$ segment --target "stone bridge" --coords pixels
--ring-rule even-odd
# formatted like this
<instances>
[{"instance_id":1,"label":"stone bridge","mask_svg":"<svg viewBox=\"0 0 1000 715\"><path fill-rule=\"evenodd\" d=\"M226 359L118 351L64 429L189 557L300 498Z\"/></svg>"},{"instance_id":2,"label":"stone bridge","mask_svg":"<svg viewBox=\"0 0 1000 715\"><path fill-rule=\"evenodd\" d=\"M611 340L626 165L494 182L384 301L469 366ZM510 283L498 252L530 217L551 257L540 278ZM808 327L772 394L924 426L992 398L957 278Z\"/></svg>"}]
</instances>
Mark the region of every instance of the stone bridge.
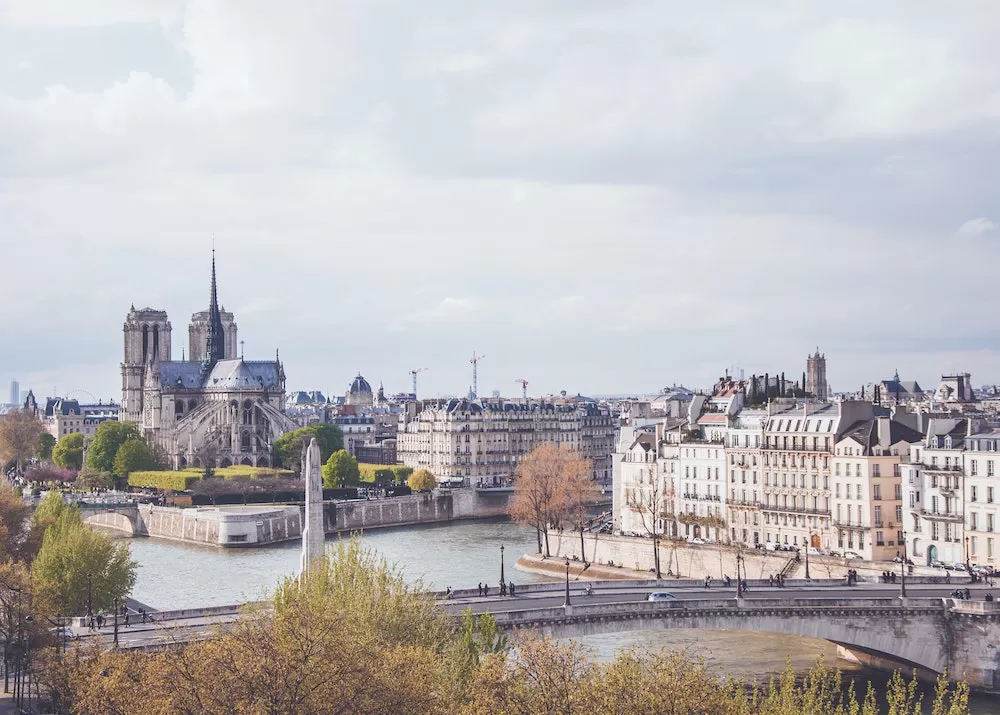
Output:
<instances>
[{"instance_id":1,"label":"stone bridge","mask_svg":"<svg viewBox=\"0 0 1000 715\"><path fill-rule=\"evenodd\" d=\"M80 507L80 512L84 523L120 532L124 535L131 537L142 532L142 523L139 517L138 508L133 504L110 504L108 505L89 505Z\"/></svg>"},{"instance_id":2,"label":"stone bridge","mask_svg":"<svg viewBox=\"0 0 1000 715\"><path fill-rule=\"evenodd\" d=\"M875 667L890 669L909 666L935 674L947 671L950 680L964 680L975 689L1000 692L1000 602L960 601L938 598L857 598L829 599L815 598L738 600L733 598L714 600L610 603L566 606L495 613L498 624L505 629L533 628L560 639L620 631L686 628L771 632L823 639L839 645L843 654Z\"/></svg>"}]
</instances>

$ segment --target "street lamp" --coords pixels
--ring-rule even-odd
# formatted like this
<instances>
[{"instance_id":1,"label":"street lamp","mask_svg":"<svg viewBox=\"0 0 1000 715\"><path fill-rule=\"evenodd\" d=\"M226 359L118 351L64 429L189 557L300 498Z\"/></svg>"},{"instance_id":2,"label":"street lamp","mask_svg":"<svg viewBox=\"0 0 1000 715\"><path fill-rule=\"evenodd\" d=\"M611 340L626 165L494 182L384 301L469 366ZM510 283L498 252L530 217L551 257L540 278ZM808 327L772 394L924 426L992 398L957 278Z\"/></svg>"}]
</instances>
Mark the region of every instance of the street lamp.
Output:
<instances>
[{"instance_id":1,"label":"street lamp","mask_svg":"<svg viewBox=\"0 0 1000 715\"><path fill-rule=\"evenodd\" d=\"M571 606L570 597L569 572L570 562L568 556L565 559L565 596L564 607Z\"/></svg>"},{"instance_id":2,"label":"street lamp","mask_svg":"<svg viewBox=\"0 0 1000 715\"><path fill-rule=\"evenodd\" d=\"M500 579L501 589L505 582L504 563L504 544L502 543L500 547L501 556L500 575Z\"/></svg>"},{"instance_id":3,"label":"street lamp","mask_svg":"<svg viewBox=\"0 0 1000 715\"><path fill-rule=\"evenodd\" d=\"M907 561L907 543L905 531L903 533L903 548L901 566L901 576L900 581L901 587L900 596L901 600L906 598L906 585L905 581Z\"/></svg>"},{"instance_id":4,"label":"street lamp","mask_svg":"<svg viewBox=\"0 0 1000 715\"><path fill-rule=\"evenodd\" d=\"M811 547L811 537L812 535L810 531L807 539L807 543L805 546L805 577L807 581L811 579L810 575L809 562L809 550Z\"/></svg>"},{"instance_id":5,"label":"street lamp","mask_svg":"<svg viewBox=\"0 0 1000 715\"><path fill-rule=\"evenodd\" d=\"M736 557L737 584L736 587L737 593L736 595L738 600L740 597L742 592L741 583L741 576L740 563L743 558L741 553L737 550Z\"/></svg>"},{"instance_id":6,"label":"street lamp","mask_svg":"<svg viewBox=\"0 0 1000 715\"><path fill-rule=\"evenodd\" d=\"M966 536L965 539L965 560L966 570L970 575L970 580L971 578L970 547L969 549L970 541L970 537Z\"/></svg>"}]
</instances>

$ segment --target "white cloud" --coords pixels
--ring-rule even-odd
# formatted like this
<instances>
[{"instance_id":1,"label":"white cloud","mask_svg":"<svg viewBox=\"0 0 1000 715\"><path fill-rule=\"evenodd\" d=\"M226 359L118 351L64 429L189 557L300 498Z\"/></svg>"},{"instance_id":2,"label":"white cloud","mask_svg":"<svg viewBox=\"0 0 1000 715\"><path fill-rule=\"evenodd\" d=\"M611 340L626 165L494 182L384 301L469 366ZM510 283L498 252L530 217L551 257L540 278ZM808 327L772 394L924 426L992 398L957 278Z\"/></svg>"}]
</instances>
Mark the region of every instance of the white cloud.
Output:
<instances>
[{"instance_id":1,"label":"white cloud","mask_svg":"<svg viewBox=\"0 0 1000 715\"><path fill-rule=\"evenodd\" d=\"M997 226L994 222L985 217L979 217L965 221L957 230L957 235L964 237L978 237L995 230Z\"/></svg>"},{"instance_id":2,"label":"white cloud","mask_svg":"<svg viewBox=\"0 0 1000 715\"><path fill-rule=\"evenodd\" d=\"M218 236L222 299L236 315L250 356L281 348L294 386L317 387L347 381L359 366L405 388L407 368L426 363L428 391L464 392L467 360L469 345L491 354L487 369L506 390L521 375L544 392L572 386L585 393L712 379L719 371L698 366L733 363L790 371L818 341L831 357L831 381L854 384L916 328L900 324L871 338L849 316L892 305L887 291L849 291L847 283L879 286L886 260L908 275L932 274L936 249L956 216L975 216L990 204L1000 144L995 128L1000 106L1000 9L980 0L969 13L953 13L931 0L810 4L781 0L765 9L730 0L708 0L700 5L640 0L624 3L459 2L373 3L354 0L278 5L262 0L0 0L0 38L31 32L31 45L0 53L0 238L10 270L0 292L6 328L0 346L9 373L72 373L72 383L95 392L114 391L121 315L132 301L168 308L179 337L189 313L204 307L209 236ZM918 294L906 303L955 341L985 341L977 326ZM957 291L971 303L988 301L990 260L982 259ZM114 26L114 39L131 38L137 51L104 53L86 24ZM908 355L910 373L938 374L937 348ZM996 230L986 217L968 220L956 233L975 236ZM69 341L82 367L50 363ZM149 31L162 40L155 56L143 53ZM837 349L873 358L836 362ZM969 347L970 364L989 364ZM102 289L80 292L81 279ZM83 316L67 323L70 306Z\"/></svg>"}]
</instances>

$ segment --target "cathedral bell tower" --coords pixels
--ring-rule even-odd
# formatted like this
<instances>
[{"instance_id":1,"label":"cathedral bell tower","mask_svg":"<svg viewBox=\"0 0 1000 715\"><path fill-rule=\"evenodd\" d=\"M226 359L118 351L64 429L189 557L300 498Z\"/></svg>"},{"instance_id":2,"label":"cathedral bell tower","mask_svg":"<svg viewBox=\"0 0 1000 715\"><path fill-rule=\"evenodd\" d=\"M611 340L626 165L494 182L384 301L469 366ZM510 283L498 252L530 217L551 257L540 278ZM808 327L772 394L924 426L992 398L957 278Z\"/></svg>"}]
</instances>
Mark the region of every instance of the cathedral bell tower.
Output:
<instances>
[{"instance_id":1,"label":"cathedral bell tower","mask_svg":"<svg viewBox=\"0 0 1000 715\"><path fill-rule=\"evenodd\" d=\"M143 411L143 389L148 365L158 362L166 362L171 360L171 325L164 311L149 308L138 310L133 305L126 317L123 329L124 337L124 359L121 366L122 374L122 399L119 418L124 421L141 422Z\"/></svg>"}]
</instances>

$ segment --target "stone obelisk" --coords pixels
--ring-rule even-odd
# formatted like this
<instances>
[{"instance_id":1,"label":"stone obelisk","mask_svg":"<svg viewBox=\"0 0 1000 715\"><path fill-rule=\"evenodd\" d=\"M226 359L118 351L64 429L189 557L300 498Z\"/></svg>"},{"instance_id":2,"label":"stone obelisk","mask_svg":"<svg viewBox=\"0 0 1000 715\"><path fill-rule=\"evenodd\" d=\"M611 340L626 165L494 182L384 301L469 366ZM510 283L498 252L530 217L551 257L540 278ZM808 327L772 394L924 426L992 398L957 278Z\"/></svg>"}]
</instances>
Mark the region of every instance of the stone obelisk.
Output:
<instances>
[{"instance_id":1,"label":"stone obelisk","mask_svg":"<svg viewBox=\"0 0 1000 715\"><path fill-rule=\"evenodd\" d=\"M314 437L304 452L304 462L302 472L305 482L305 519L302 534L301 574L306 574L325 551L325 539L323 509L323 487L320 466L320 450Z\"/></svg>"}]
</instances>

